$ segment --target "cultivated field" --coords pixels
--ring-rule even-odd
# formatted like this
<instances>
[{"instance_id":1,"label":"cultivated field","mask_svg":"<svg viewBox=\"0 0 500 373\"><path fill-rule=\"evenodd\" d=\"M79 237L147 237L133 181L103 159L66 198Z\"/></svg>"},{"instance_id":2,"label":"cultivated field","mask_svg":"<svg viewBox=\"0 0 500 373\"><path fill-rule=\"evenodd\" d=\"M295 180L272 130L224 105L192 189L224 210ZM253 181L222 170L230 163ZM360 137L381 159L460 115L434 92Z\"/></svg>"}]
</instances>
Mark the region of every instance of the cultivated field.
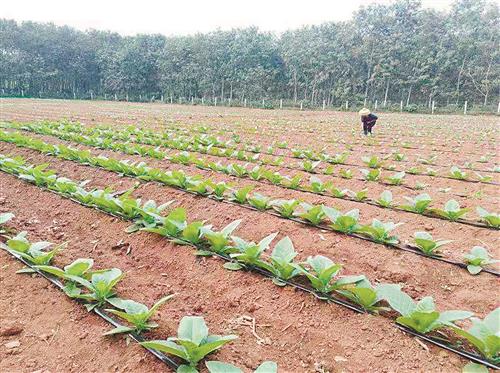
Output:
<instances>
[{"instance_id":1,"label":"cultivated field","mask_svg":"<svg viewBox=\"0 0 500 373\"><path fill-rule=\"evenodd\" d=\"M459 372L470 360L435 344L441 343L492 365L499 364L499 264L499 199L498 116L440 116L401 114L381 114L372 137L363 137L357 113L292 111L109 102L26 100L0 100L0 212L15 215L0 227L6 232L0 252L0 372L124 372L169 371L170 367L131 339L120 335L102 336L114 327L83 305L135 313L108 294L86 288L99 280L109 285L123 275L113 288L117 297L143 303L149 307L164 296L176 293L151 318L159 327L140 333L145 340L163 340L176 335L179 322L186 316L203 316L211 334L238 336L198 363L198 370L208 372L204 361L222 361L252 372L264 361L276 361L279 372ZM38 268L64 284L66 294L38 274L16 274L24 265L12 256L22 256L28 263L63 267L80 258L93 259L93 269L117 269L109 272L62 274L43 266ZM196 339L202 329L199 318L185 319L190 338ZM162 344L145 344L164 351L171 365L184 363ZM52 256L45 253L56 247L29 246L41 241L67 245ZM109 315L125 326L134 326L115 313ZM273 372L269 365L259 372Z\"/></svg>"}]
</instances>

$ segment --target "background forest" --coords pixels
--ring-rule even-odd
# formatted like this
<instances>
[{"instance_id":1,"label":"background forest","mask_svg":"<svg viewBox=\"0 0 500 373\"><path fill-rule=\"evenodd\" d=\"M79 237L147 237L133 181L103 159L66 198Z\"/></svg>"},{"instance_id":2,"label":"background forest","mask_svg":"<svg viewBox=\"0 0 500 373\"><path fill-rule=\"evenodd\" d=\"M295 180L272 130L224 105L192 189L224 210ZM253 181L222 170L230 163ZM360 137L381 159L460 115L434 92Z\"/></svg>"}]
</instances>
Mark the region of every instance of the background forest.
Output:
<instances>
[{"instance_id":1,"label":"background forest","mask_svg":"<svg viewBox=\"0 0 500 373\"><path fill-rule=\"evenodd\" d=\"M307 106L320 106L325 101L327 105L340 106L348 99L352 105L377 102L379 107L399 106L402 100L405 107L428 107L434 99L438 105L461 107L466 99L472 105L488 105L496 110L500 94L499 43L499 7L496 3L478 0L457 0L447 13L422 8L420 1L402 0L390 5L374 5L360 8L348 22L334 22L292 30L279 34L264 32L252 27L185 36L144 35L125 36L105 31L90 30L83 32L72 28L31 22L18 23L4 19L0 20L0 93L4 96L71 98L91 98L101 97L136 100L188 100L211 102L217 97L219 102L241 104L245 99L255 102L285 100L288 104L301 102Z\"/></svg>"}]
</instances>

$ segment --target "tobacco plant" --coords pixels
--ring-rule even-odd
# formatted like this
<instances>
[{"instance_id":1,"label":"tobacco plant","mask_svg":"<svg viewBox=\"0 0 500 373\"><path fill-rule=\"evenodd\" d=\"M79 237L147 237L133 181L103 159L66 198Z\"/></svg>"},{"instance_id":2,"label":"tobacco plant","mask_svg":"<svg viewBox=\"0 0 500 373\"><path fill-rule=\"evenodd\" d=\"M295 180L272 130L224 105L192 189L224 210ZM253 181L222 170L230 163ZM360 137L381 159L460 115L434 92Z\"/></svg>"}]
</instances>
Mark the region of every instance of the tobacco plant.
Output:
<instances>
[{"instance_id":1,"label":"tobacco plant","mask_svg":"<svg viewBox=\"0 0 500 373\"><path fill-rule=\"evenodd\" d=\"M335 278L339 273L342 267L340 264L336 264L328 258L317 254L316 256L307 258L306 262L297 264L295 266L300 272L307 277L314 289L323 294L327 294L335 290L339 290L348 285L361 281L364 276L347 276L336 280Z\"/></svg>"},{"instance_id":2,"label":"tobacco plant","mask_svg":"<svg viewBox=\"0 0 500 373\"><path fill-rule=\"evenodd\" d=\"M237 265L229 265L225 268L234 269L240 269L241 265L239 263L256 266L270 271L271 269L269 264L261 259L262 253L269 248L270 243L274 240L278 233L273 233L262 239L258 244L248 241L236 236L231 237L234 243L231 248L230 257L238 261Z\"/></svg>"},{"instance_id":3,"label":"tobacco plant","mask_svg":"<svg viewBox=\"0 0 500 373\"><path fill-rule=\"evenodd\" d=\"M92 310L94 307L101 306L111 298L115 297L114 286L120 281L123 276L122 270L116 268L97 272L92 274L89 280L79 276L71 275L66 275L65 278L76 283L77 284L82 286L88 291L84 294L80 288L73 288L72 291L67 293L70 297L84 300L92 303L86 305L88 310Z\"/></svg>"},{"instance_id":4,"label":"tobacco plant","mask_svg":"<svg viewBox=\"0 0 500 373\"><path fill-rule=\"evenodd\" d=\"M8 229L2 225L9 221L14 217L14 214L10 213L3 213L1 214L0 215L0 234L4 234L8 232Z\"/></svg>"},{"instance_id":5,"label":"tobacco plant","mask_svg":"<svg viewBox=\"0 0 500 373\"><path fill-rule=\"evenodd\" d=\"M379 285L380 295L382 299L386 300L392 308L402 316L396 318L396 322L420 333L425 334L446 327L455 327L454 322L472 317L473 313L467 311L455 310L440 312L436 311L433 299L432 297L424 297L419 302L415 303L411 297L401 290L400 285L390 284Z\"/></svg>"},{"instance_id":6,"label":"tobacco plant","mask_svg":"<svg viewBox=\"0 0 500 373\"><path fill-rule=\"evenodd\" d=\"M380 169L376 168L377 169L372 169L368 170L364 169L360 169L360 171L362 174L364 179L368 181L375 181L379 180L381 173Z\"/></svg>"},{"instance_id":7,"label":"tobacco plant","mask_svg":"<svg viewBox=\"0 0 500 373\"><path fill-rule=\"evenodd\" d=\"M422 214L425 212L432 201L431 197L426 193L418 195L414 198L407 197L403 197L408 201L409 205L403 205L400 207L406 210Z\"/></svg>"},{"instance_id":8,"label":"tobacco plant","mask_svg":"<svg viewBox=\"0 0 500 373\"><path fill-rule=\"evenodd\" d=\"M51 261L56 253L61 250L66 246L66 243L55 246L51 251L46 251L46 249L54 245L54 243L43 241L32 243L26 238L28 232L24 231L19 233L14 237L7 240L6 244L8 251L22 258L35 265L48 265Z\"/></svg>"},{"instance_id":9,"label":"tobacco plant","mask_svg":"<svg viewBox=\"0 0 500 373\"><path fill-rule=\"evenodd\" d=\"M350 300L354 303L360 305L364 309L369 312L378 313L381 311L387 311L390 309L379 304L383 299L379 291L379 286L375 287L370 283L368 279L364 278L358 282L354 284L346 286L343 289L337 290L337 292Z\"/></svg>"},{"instance_id":10,"label":"tobacco plant","mask_svg":"<svg viewBox=\"0 0 500 373\"><path fill-rule=\"evenodd\" d=\"M112 298L108 299L108 302L119 310L113 309L104 310L115 315L125 320L129 323L133 325L133 327L123 326L119 326L103 334L106 335L111 335L130 332L141 333L144 331L148 331L159 326L155 323L148 321L155 314L159 307L167 301L171 299L174 295L173 294L164 297L159 300L150 308L141 303L131 300L125 300L118 298Z\"/></svg>"},{"instance_id":11,"label":"tobacco plant","mask_svg":"<svg viewBox=\"0 0 500 373\"><path fill-rule=\"evenodd\" d=\"M231 364L222 362L214 361L207 361L205 364L209 372L210 373L243 373L243 370ZM278 373L278 368L276 363L272 361L265 361L252 373Z\"/></svg>"},{"instance_id":12,"label":"tobacco plant","mask_svg":"<svg viewBox=\"0 0 500 373\"><path fill-rule=\"evenodd\" d=\"M185 372L196 372L195 368L199 362L207 355L238 337L234 335L228 335L224 336L218 335L209 335L207 326L203 318L199 316L184 316L180 322L177 333L177 337L170 337L166 340L156 340L141 342L143 346L176 356L186 361L191 369L182 370Z\"/></svg>"},{"instance_id":13,"label":"tobacco plant","mask_svg":"<svg viewBox=\"0 0 500 373\"><path fill-rule=\"evenodd\" d=\"M432 211L438 215L443 217L451 221L456 221L466 214L471 209L465 208L461 208L459 204L456 200L452 199L446 202L443 209L433 209Z\"/></svg>"},{"instance_id":14,"label":"tobacco plant","mask_svg":"<svg viewBox=\"0 0 500 373\"><path fill-rule=\"evenodd\" d=\"M358 232L366 235L378 243L389 244L393 245L398 243L399 241L398 237L394 235L391 235L391 233L394 229L403 224L404 223L400 223L386 222L384 223L376 219L373 219L372 224L368 226L368 225L361 226L358 230Z\"/></svg>"},{"instance_id":15,"label":"tobacco plant","mask_svg":"<svg viewBox=\"0 0 500 373\"><path fill-rule=\"evenodd\" d=\"M270 202L270 206L275 210L282 216L286 218L290 218L294 216L294 213L297 207L299 206L300 202L299 200L285 200L277 199L279 200L274 200Z\"/></svg>"},{"instance_id":16,"label":"tobacco plant","mask_svg":"<svg viewBox=\"0 0 500 373\"><path fill-rule=\"evenodd\" d=\"M431 234L427 232L415 232L414 236L414 240L417 248L427 255L431 256L437 254L440 247L446 244L453 242L452 240L434 240Z\"/></svg>"},{"instance_id":17,"label":"tobacco plant","mask_svg":"<svg viewBox=\"0 0 500 373\"><path fill-rule=\"evenodd\" d=\"M319 205L315 206L309 204L303 201L300 205L302 211L296 212L295 215L315 225L319 225L322 221L325 216L323 205Z\"/></svg>"},{"instance_id":18,"label":"tobacco plant","mask_svg":"<svg viewBox=\"0 0 500 373\"><path fill-rule=\"evenodd\" d=\"M386 208L391 206L393 200L393 196L391 192L392 191L386 190L381 193L379 198L376 200L377 204L383 207L387 207Z\"/></svg>"},{"instance_id":19,"label":"tobacco plant","mask_svg":"<svg viewBox=\"0 0 500 373\"><path fill-rule=\"evenodd\" d=\"M269 269L276 277L272 279L274 283L280 286L284 286L286 284L281 280L288 280L298 275L299 271L293 261L297 255L292 242L288 236L280 240L275 246L269 259L271 265Z\"/></svg>"},{"instance_id":20,"label":"tobacco plant","mask_svg":"<svg viewBox=\"0 0 500 373\"><path fill-rule=\"evenodd\" d=\"M482 320L478 318L471 318L472 326L467 330L461 329L453 325L452 329L453 329L455 333L464 338L480 352L485 357L496 364L500 363L500 358L499 354L500 350L500 308L497 308L491 312Z\"/></svg>"},{"instance_id":21,"label":"tobacco plant","mask_svg":"<svg viewBox=\"0 0 500 373\"><path fill-rule=\"evenodd\" d=\"M467 265L467 269L470 273L474 275L480 273L484 267L488 265L493 264L500 262L499 260L494 260L491 256L486 249L480 246L474 246L469 253L464 255L464 261Z\"/></svg>"},{"instance_id":22,"label":"tobacco plant","mask_svg":"<svg viewBox=\"0 0 500 373\"><path fill-rule=\"evenodd\" d=\"M500 228L500 214L496 213L491 213L481 207L477 207L476 210L481 219L489 225L495 228Z\"/></svg>"},{"instance_id":23,"label":"tobacco plant","mask_svg":"<svg viewBox=\"0 0 500 373\"><path fill-rule=\"evenodd\" d=\"M230 237L233 231L238 227L242 220L235 220L222 229L220 232L214 231L211 229L207 229L204 233L204 237L208 242L212 251L221 254L225 254L231 250L230 241Z\"/></svg>"},{"instance_id":24,"label":"tobacco plant","mask_svg":"<svg viewBox=\"0 0 500 373\"><path fill-rule=\"evenodd\" d=\"M330 226L335 230L343 233L350 234L357 232L361 227L358 222L359 220L359 209L353 209L344 214L339 211L335 209L330 207L324 206L323 210L325 214L332 223Z\"/></svg>"}]
</instances>

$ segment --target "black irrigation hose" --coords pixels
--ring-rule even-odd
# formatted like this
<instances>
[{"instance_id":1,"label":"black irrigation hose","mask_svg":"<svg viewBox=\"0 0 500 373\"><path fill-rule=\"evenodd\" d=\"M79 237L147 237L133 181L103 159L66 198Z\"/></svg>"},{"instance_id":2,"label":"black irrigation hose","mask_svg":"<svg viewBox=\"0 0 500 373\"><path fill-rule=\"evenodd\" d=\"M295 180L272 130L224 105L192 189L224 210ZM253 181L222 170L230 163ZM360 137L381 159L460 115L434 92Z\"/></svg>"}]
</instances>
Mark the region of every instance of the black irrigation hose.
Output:
<instances>
[{"instance_id":1,"label":"black irrigation hose","mask_svg":"<svg viewBox=\"0 0 500 373\"><path fill-rule=\"evenodd\" d=\"M287 189L298 191L309 194L316 195L359 203L371 205L380 208L385 208L390 210L399 211L415 214L422 216L443 220L449 222L473 226L486 229L498 230L499 229L481 222L465 219L459 219L452 221L440 215L429 213L420 213L402 208L396 205L386 207L382 206L371 199L358 200L350 196L339 197L322 192L316 192L303 188L292 188L282 184L276 184L264 179L256 180L249 177L248 174L241 176L226 173L222 171L216 171L228 176L240 179L248 178L250 180L268 185L280 187ZM13 144L18 147L25 147L25 148L38 151L46 155L53 155L59 158L66 160L74 161L74 159L69 159L61 157L57 154L45 153L37 149L12 142L6 141L8 143ZM189 164L205 171L210 171L214 172L215 170L207 167L203 167L193 164ZM180 163L184 165L182 162L176 162L167 158L162 159L177 165ZM397 185L412 190L414 188L403 185ZM114 150L105 148L102 150L110 150L114 152ZM454 194L461 197L465 197L464 195ZM387 186L392 184L383 184ZM363 179L355 179L359 181ZM101 149L98 146L97 149Z\"/></svg>"},{"instance_id":2,"label":"black irrigation hose","mask_svg":"<svg viewBox=\"0 0 500 373\"><path fill-rule=\"evenodd\" d=\"M426 335L413 330L405 326L395 323L396 328L397 328L404 332L430 343L456 354L464 358L469 360L496 370L500 370L500 366L494 364L487 360L482 358L478 355L462 350L456 348L435 338Z\"/></svg>"},{"instance_id":3,"label":"black irrigation hose","mask_svg":"<svg viewBox=\"0 0 500 373\"><path fill-rule=\"evenodd\" d=\"M419 338L437 346L459 355L465 358L492 368L495 369L500 369L499 367L488 361L483 359L479 356L468 352L457 349L437 339L433 338L412 330L396 323L394 323L395 327L409 334ZM364 310L356 306L342 300L330 296L326 296L295 282L283 280L279 279L288 285L312 294L320 299L326 300L352 310L358 313L364 313ZM272 274L260 268L252 266L244 266L248 270L257 272L270 278L276 278ZM114 214L100 209L95 206L88 206L74 199L74 201L85 207L91 207L101 212L104 212L114 216ZM213 255L227 261L232 261L231 258L224 255L213 252ZM57 195L62 195L68 197L63 193L59 193L44 187L36 186L42 189L53 193ZM159 352L145 348L157 356L164 356L167 360L171 360L169 358ZM193 246L198 249L201 249L196 245L186 241L177 239L177 240L182 241L187 245ZM23 181L33 184L27 180ZM45 274L42 275L47 278ZM20 257L19 259L24 262Z\"/></svg>"},{"instance_id":4,"label":"black irrigation hose","mask_svg":"<svg viewBox=\"0 0 500 373\"><path fill-rule=\"evenodd\" d=\"M2 249L21 262L39 275L47 280L60 290L63 291L64 285L55 277L34 267L27 261L23 258L17 255L6 249L6 247L2 244L0 244L0 248ZM174 361L164 354L158 351L148 347L142 346L145 349L165 364L174 371L178 370L179 365ZM103 310L97 307L93 308L93 312L110 324L115 327L124 326L110 316ZM138 343L144 342L146 340L137 333L130 332L126 335L133 340Z\"/></svg>"}]
</instances>

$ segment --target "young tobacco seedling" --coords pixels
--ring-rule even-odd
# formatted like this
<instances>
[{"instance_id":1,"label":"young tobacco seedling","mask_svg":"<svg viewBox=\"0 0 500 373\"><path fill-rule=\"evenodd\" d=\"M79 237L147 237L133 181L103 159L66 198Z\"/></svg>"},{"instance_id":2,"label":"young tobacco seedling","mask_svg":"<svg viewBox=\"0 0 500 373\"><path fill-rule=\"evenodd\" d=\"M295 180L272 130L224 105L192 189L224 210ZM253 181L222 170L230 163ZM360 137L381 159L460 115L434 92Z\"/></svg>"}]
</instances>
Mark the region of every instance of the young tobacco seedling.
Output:
<instances>
[{"instance_id":1,"label":"young tobacco seedling","mask_svg":"<svg viewBox=\"0 0 500 373\"><path fill-rule=\"evenodd\" d=\"M452 199L445 203L444 209L433 209L432 211L441 216L451 221L456 221L466 214L471 209L465 208L460 208L459 204L456 200Z\"/></svg>"},{"instance_id":2,"label":"young tobacco seedling","mask_svg":"<svg viewBox=\"0 0 500 373\"><path fill-rule=\"evenodd\" d=\"M500 358L499 354L500 350L500 308L497 308L491 312L482 320L478 318L471 318L472 326L467 331L452 325L452 328L456 334L466 339L485 357L496 364L500 363Z\"/></svg>"},{"instance_id":3,"label":"young tobacco seedling","mask_svg":"<svg viewBox=\"0 0 500 373\"><path fill-rule=\"evenodd\" d=\"M347 285L361 281L365 276L347 276L337 280L333 280L340 272L342 265L333 263L329 258L319 255L312 257L308 257L305 263L296 264L295 267L309 279L313 288L323 294L327 294L335 290L339 290Z\"/></svg>"},{"instance_id":4,"label":"young tobacco seedling","mask_svg":"<svg viewBox=\"0 0 500 373\"><path fill-rule=\"evenodd\" d=\"M423 334L445 327L455 327L454 322L460 320L466 319L472 316L472 312L457 310L453 310L441 312L436 311L433 299L432 297L424 297L416 304L411 297L401 290L400 285L390 284L384 284L379 286L379 293L380 297L388 302L392 309L402 315L396 319L396 322L407 327Z\"/></svg>"},{"instance_id":5,"label":"young tobacco seedling","mask_svg":"<svg viewBox=\"0 0 500 373\"><path fill-rule=\"evenodd\" d=\"M378 305L382 298L378 291L378 287L372 286L368 279L364 278L355 284L344 287L343 289L337 290L337 292L350 300L354 303L359 305L367 311L377 313L381 311L388 311L389 308Z\"/></svg>"},{"instance_id":6,"label":"young tobacco seedling","mask_svg":"<svg viewBox=\"0 0 500 373\"><path fill-rule=\"evenodd\" d=\"M270 271L271 269L270 265L262 260L261 256L264 251L268 249L271 242L278 234L277 232L269 235L262 239L258 244L244 240L236 236L231 237L234 243L231 249L230 257L241 263L226 263L225 268L233 270L237 270L242 268L241 262L243 264L253 265Z\"/></svg>"},{"instance_id":7,"label":"young tobacco seedling","mask_svg":"<svg viewBox=\"0 0 500 373\"><path fill-rule=\"evenodd\" d=\"M387 207L386 208L391 206L393 200L393 196L390 190L384 190L380 195L379 199L376 200L377 204L383 207Z\"/></svg>"},{"instance_id":8,"label":"young tobacco seedling","mask_svg":"<svg viewBox=\"0 0 500 373\"><path fill-rule=\"evenodd\" d=\"M110 335L133 332L140 333L158 327L156 323L149 322L149 320L155 313L161 305L172 298L174 294L163 297L158 301L149 309L144 304L131 300L125 300L118 298L112 298L107 301L120 310L111 309L104 310L115 315L125 320L134 326L133 327L123 326L119 326L103 334L106 335Z\"/></svg>"},{"instance_id":9,"label":"young tobacco seedling","mask_svg":"<svg viewBox=\"0 0 500 373\"><path fill-rule=\"evenodd\" d=\"M315 206L309 204L305 202L301 202L300 206L303 210L300 212L296 212L295 215L315 225L319 225L322 221L325 216L324 210L323 209L323 205L319 205Z\"/></svg>"},{"instance_id":10,"label":"young tobacco seedling","mask_svg":"<svg viewBox=\"0 0 500 373\"><path fill-rule=\"evenodd\" d=\"M238 227L242 220L235 220L224 228L219 232L214 231L211 229L204 232L204 237L208 242L212 251L221 254L225 254L231 249L230 244L230 237L233 231Z\"/></svg>"},{"instance_id":11,"label":"young tobacco seedling","mask_svg":"<svg viewBox=\"0 0 500 373\"><path fill-rule=\"evenodd\" d=\"M340 169L339 174L342 178L348 179L352 179L353 175L353 174L352 170L348 169Z\"/></svg>"},{"instance_id":12,"label":"young tobacco seedling","mask_svg":"<svg viewBox=\"0 0 500 373\"><path fill-rule=\"evenodd\" d=\"M246 203L248 196L249 192L253 189L253 186L249 185L244 187L237 190L232 191L230 199L235 202L242 204Z\"/></svg>"},{"instance_id":13,"label":"young tobacco seedling","mask_svg":"<svg viewBox=\"0 0 500 373\"><path fill-rule=\"evenodd\" d=\"M207 361L205 364L209 372L210 373L243 373L243 370L231 364L222 362L214 361ZM265 361L252 373L278 373L278 368L276 363L272 361Z\"/></svg>"},{"instance_id":14,"label":"young tobacco seedling","mask_svg":"<svg viewBox=\"0 0 500 373\"><path fill-rule=\"evenodd\" d=\"M215 198L220 200L224 198L225 192L231 188L231 185L222 181L217 183L213 183L209 186L212 188Z\"/></svg>"},{"instance_id":15,"label":"young tobacco seedling","mask_svg":"<svg viewBox=\"0 0 500 373\"><path fill-rule=\"evenodd\" d=\"M467 269L470 273L474 275L480 273L485 266L496 263L500 262L499 260L494 260L491 256L486 249L480 246L474 246L469 253L464 255L464 261L467 265Z\"/></svg>"},{"instance_id":16,"label":"young tobacco seedling","mask_svg":"<svg viewBox=\"0 0 500 373\"><path fill-rule=\"evenodd\" d=\"M365 200L368 196L368 188L367 190L366 188L356 192L352 191L350 191L351 196L355 199L355 200L360 202Z\"/></svg>"},{"instance_id":17,"label":"young tobacco seedling","mask_svg":"<svg viewBox=\"0 0 500 373\"><path fill-rule=\"evenodd\" d=\"M158 206L154 200L149 200L143 204L142 208L139 208L138 211L142 217L136 220L135 220L133 224L126 229L126 233L132 233L137 231L143 228L152 228L156 226L158 222L157 218L161 213L163 211L175 201L172 200Z\"/></svg>"},{"instance_id":18,"label":"young tobacco seedling","mask_svg":"<svg viewBox=\"0 0 500 373\"><path fill-rule=\"evenodd\" d=\"M361 227L358 223L359 219L359 209L355 209L351 210L344 214L339 211L335 209L330 207L324 206L323 210L325 214L332 223L330 226L335 230L339 231L343 233L350 234L357 232Z\"/></svg>"},{"instance_id":19,"label":"young tobacco seedling","mask_svg":"<svg viewBox=\"0 0 500 373\"><path fill-rule=\"evenodd\" d=\"M460 180L466 180L468 176L466 172L461 171L457 166L452 166L450 170L449 176L452 178Z\"/></svg>"},{"instance_id":20,"label":"young tobacco seedling","mask_svg":"<svg viewBox=\"0 0 500 373\"><path fill-rule=\"evenodd\" d=\"M187 224L187 214L185 208L176 208L169 213L166 217L158 216L157 217L158 222L156 226L152 228L142 228L142 230L159 234L165 236L174 238L178 238L182 231L186 228Z\"/></svg>"},{"instance_id":21,"label":"young tobacco seedling","mask_svg":"<svg viewBox=\"0 0 500 373\"><path fill-rule=\"evenodd\" d=\"M452 240L433 240L432 235L427 232L415 232L414 236L414 240L417 248L427 255L433 256L437 254L440 247L446 244L453 242Z\"/></svg>"},{"instance_id":22,"label":"young tobacco seedling","mask_svg":"<svg viewBox=\"0 0 500 373\"><path fill-rule=\"evenodd\" d=\"M14 216L14 214L10 213L4 213L0 214L0 234L4 234L7 233L7 228L3 226L6 222L10 221Z\"/></svg>"},{"instance_id":23,"label":"young tobacco seedling","mask_svg":"<svg viewBox=\"0 0 500 373\"><path fill-rule=\"evenodd\" d=\"M250 205L258 209L259 210L264 210L269 209L270 199L270 198L259 193L255 193L250 196L247 197L247 200Z\"/></svg>"},{"instance_id":24,"label":"young tobacco seedling","mask_svg":"<svg viewBox=\"0 0 500 373\"><path fill-rule=\"evenodd\" d=\"M178 328L177 337L170 337L166 340L156 340L141 342L143 346L176 356L188 362L190 369L178 370L178 372L196 372L195 368L199 362L207 355L233 340L239 337L235 335L228 335L224 336L218 335L209 335L207 326L202 316L184 316L181 321Z\"/></svg>"},{"instance_id":25,"label":"young tobacco seedling","mask_svg":"<svg viewBox=\"0 0 500 373\"><path fill-rule=\"evenodd\" d=\"M53 243L42 241L34 243L30 243L26 236L28 232L24 231L19 233L14 237L6 241L8 251L25 259L29 262L35 265L48 265L56 253L61 250L66 246L66 242L57 246L53 249L49 251L44 250L54 245ZM22 272L32 272L29 270L22 270Z\"/></svg>"},{"instance_id":26,"label":"young tobacco seedling","mask_svg":"<svg viewBox=\"0 0 500 373\"><path fill-rule=\"evenodd\" d=\"M82 293L80 288L74 288L72 292L66 294L71 297L85 300L93 303L85 305L89 311L97 306L101 306L111 298L115 296L113 288L121 279L124 275L120 269L114 268L108 270L96 272L91 275L90 281L84 278L73 275L66 275L65 278L78 284L87 289L88 293Z\"/></svg>"},{"instance_id":27,"label":"young tobacco seedling","mask_svg":"<svg viewBox=\"0 0 500 373\"><path fill-rule=\"evenodd\" d=\"M312 176L310 179L310 183L309 188L312 191L316 193L323 193L333 186L333 183L330 181L324 182L316 176Z\"/></svg>"},{"instance_id":28,"label":"young tobacco seedling","mask_svg":"<svg viewBox=\"0 0 500 373\"><path fill-rule=\"evenodd\" d=\"M394 229L403 224L404 223L398 223L388 222L384 223L376 219L373 219L372 224L368 226L368 225L361 226L358 230L359 233L365 234L374 240L379 243L392 244L396 244L399 242L398 237L390 234Z\"/></svg>"},{"instance_id":29,"label":"young tobacco seedling","mask_svg":"<svg viewBox=\"0 0 500 373\"><path fill-rule=\"evenodd\" d=\"M362 174L364 179L368 181L375 181L379 180L381 173L380 169L372 169L368 170L364 169L360 169L360 171Z\"/></svg>"},{"instance_id":30,"label":"young tobacco seedling","mask_svg":"<svg viewBox=\"0 0 500 373\"><path fill-rule=\"evenodd\" d=\"M288 188L295 190L299 188L302 180L302 177L299 173L291 178L287 177L285 177L282 179L286 181L282 184Z\"/></svg>"},{"instance_id":31,"label":"young tobacco seedling","mask_svg":"<svg viewBox=\"0 0 500 373\"><path fill-rule=\"evenodd\" d=\"M406 174L404 171L403 171L393 174L393 175L386 178L387 182L392 185L401 185Z\"/></svg>"},{"instance_id":32,"label":"young tobacco seedling","mask_svg":"<svg viewBox=\"0 0 500 373\"><path fill-rule=\"evenodd\" d=\"M272 279L274 283L279 286L283 286L286 284L281 280L288 280L298 275L299 271L293 261L297 254L290 238L287 235L276 244L269 259L271 264L270 271L277 277Z\"/></svg>"},{"instance_id":33,"label":"young tobacco seedling","mask_svg":"<svg viewBox=\"0 0 500 373\"><path fill-rule=\"evenodd\" d=\"M301 201L297 200L285 200L277 199L279 200L274 200L270 202L270 206L275 210L282 216L286 218L290 218L294 216L295 209L297 208Z\"/></svg>"},{"instance_id":34,"label":"young tobacco seedling","mask_svg":"<svg viewBox=\"0 0 500 373\"><path fill-rule=\"evenodd\" d=\"M363 155L362 160L369 168L376 169L381 167L382 165L382 163L377 156L364 156Z\"/></svg>"},{"instance_id":35,"label":"young tobacco seedling","mask_svg":"<svg viewBox=\"0 0 500 373\"><path fill-rule=\"evenodd\" d=\"M314 172L314 170L318 167L321 162L322 161L318 161L312 162L308 160L306 160L301 163L301 166L305 171L310 172Z\"/></svg>"},{"instance_id":36,"label":"young tobacco seedling","mask_svg":"<svg viewBox=\"0 0 500 373\"><path fill-rule=\"evenodd\" d=\"M401 208L421 214L425 212L432 201L431 197L426 193L418 195L414 198L407 197L403 197L410 203L407 205L402 205Z\"/></svg>"},{"instance_id":37,"label":"young tobacco seedling","mask_svg":"<svg viewBox=\"0 0 500 373\"><path fill-rule=\"evenodd\" d=\"M477 207L476 210L481 219L489 225L495 228L500 228L500 214L496 213L491 213L481 207Z\"/></svg>"}]
</instances>

